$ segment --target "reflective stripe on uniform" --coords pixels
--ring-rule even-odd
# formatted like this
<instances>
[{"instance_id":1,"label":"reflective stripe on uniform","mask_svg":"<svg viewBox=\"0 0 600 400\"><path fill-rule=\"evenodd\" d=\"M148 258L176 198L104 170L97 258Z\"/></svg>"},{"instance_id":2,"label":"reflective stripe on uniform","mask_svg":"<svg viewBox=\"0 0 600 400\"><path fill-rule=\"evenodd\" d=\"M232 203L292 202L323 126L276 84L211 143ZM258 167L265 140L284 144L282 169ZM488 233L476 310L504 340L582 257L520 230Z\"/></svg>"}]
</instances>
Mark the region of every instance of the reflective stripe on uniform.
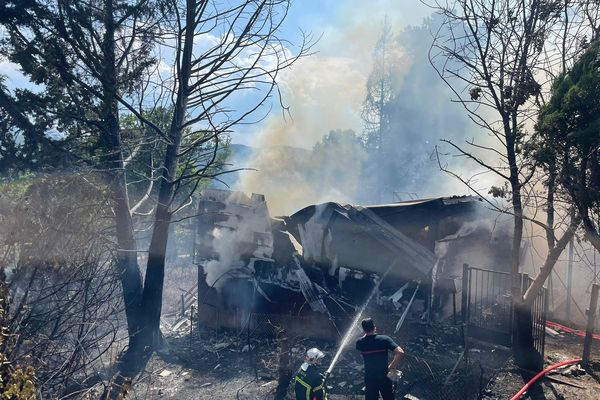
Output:
<instances>
[{"instance_id":1,"label":"reflective stripe on uniform","mask_svg":"<svg viewBox=\"0 0 600 400\"><path fill-rule=\"evenodd\" d=\"M310 400L310 395L312 387L307 383L303 381L300 377L296 376L295 378L296 382L300 383L300 384L306 388L306 400Z\"/></svg>"}]
</instances>

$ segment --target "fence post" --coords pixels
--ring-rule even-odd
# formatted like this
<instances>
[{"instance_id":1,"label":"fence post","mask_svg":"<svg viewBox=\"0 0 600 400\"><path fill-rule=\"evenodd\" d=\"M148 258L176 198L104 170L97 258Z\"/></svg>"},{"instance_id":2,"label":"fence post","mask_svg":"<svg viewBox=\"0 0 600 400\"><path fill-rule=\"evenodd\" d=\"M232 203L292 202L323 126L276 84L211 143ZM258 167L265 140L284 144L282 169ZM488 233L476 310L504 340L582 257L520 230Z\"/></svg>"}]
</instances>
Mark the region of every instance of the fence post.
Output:
<instances>
[{"instance_id":1,"label":"fence post","mask_svg":"<svg viewBox=\"0 0 600 400\"><path fill-rule=\"evenodd\" d=\"M457 323L456 303L456 290L452 293L453 309L453 324L456 325Z\"/></svg>"},{"instance_id":2,"label":"fence post","mask_svg":"<svg viewBox=\"0 0 600 400\"><path fill-rule=\"evenodd\" d=\"M547 317L549 310L549 301L548 296L544 296L543 312L543 316L541 326L542 343L541 346L541 369L542 371L544 365L543 364L545 356L546 327Z\"/></svg>"},{"instance_id":3,"label":"fence post","mask_svg":"<svg viewBox=\"0 0 600 400\"><path fill-rule=\"evenodd\" d=\"M521 296L523 296L529 287L529 274L526 273L522 273L521 276Z\"/></svg>"},{"instance_id":4,"label":"fence post","mask_svg":"<svg viewBox=\"0 0 600 400\"><path fill-rule=\"evenodd\" d=\"M573 257L573 238L569 243L568 261L567 278L567 287L566 310L566 322L570 322L571 313L570 312L571 307L572 285L572 279Z\"/></svg>"},{"instance_id":5,"label":"fence post","mask_svg":"<svg viewBox=\"0 0 600 400\"><path fill-rule=\"evenodd\" d=\"M465 263L463 266L462 289L461 298L461 318L462 322L461 327L465 356L465 362L468 366L469 361L468 358L468 344L467 339L468 331L467 333L468 319L469 307L468 303L469 299L468 295L470 282L469 275L469 266Z\"/></svg>"},{"instance_id":6,"label":"fence post","mask_svg":"<svg viewBox=\"0 0 600 400\"><path fill-rule=\"evenodd\" d=\"M583 365L588 365L589 361L591 348L593 331L597 306L598 298L598 294L600 287L598 284L593 284L592 289L589 309L587 313L588 317L585 340L584 341L584 345L582 361Z\"/></svg>"},{"instance_id":7,"label":"fence post","mask_svg":"<svg viewBox=\"0 0 600 400\"><path fill-rule=\"evenodd\" d=\"M277 331L276 334L276 339L278 355L278 383L274 397L277 400L281 400L285 399L292 376L291 362L290 357L290 342L286 331L281 327L275 327Z\"/></svg>"},{"instance_id":8,"label":"fence post","mask_svg":"<svg viewBox=\"0 0 600 400\"><path fill-rule=\"evenodd\" d=\"M468 302L469 278L468 273L469 275L469 268L468 264L463 264L462 288L461 299L461 317L463 324L466 324L468 320L467 316L468 310L468 306L467 302Z\"/></svg>"},{"instance_id":9,"label":"fence post","mask_svg":"<svg viewBox=\"0 0 600 400\"><path fill-rule=\"evenodd\" d=\"M181 295L181 302L180 317L184 317L185 315L185 297L183 292Z\"/></svg>"},{"instance_id":10,"label":"fence post","mask_svg":"<svg viewBox=\"0 0 600 400\"><path fill-rule=\"evenodd\" d=\"M192 303L190 310L190 344L191 344L193 340L194 320L194 315L195 307Z\"/></svg>"}]
</instances>

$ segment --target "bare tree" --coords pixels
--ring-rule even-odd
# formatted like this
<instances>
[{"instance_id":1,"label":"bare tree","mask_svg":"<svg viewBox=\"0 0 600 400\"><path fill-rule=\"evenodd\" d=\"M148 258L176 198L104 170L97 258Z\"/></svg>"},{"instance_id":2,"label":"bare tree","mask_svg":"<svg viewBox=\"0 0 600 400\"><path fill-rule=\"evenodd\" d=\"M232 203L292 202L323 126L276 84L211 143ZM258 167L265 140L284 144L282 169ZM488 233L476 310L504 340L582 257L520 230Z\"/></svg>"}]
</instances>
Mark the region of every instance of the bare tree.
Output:
<instances>
[{"instance_id":1,"label":"bare tree","mask_svg":"<svg viewBox=\"0 0 600 400\"><path fill-rule=\"evenodd\" d=\"M290 67L298 58L307 54L309 46L305 37L294 55L289 47L291 43L278 37L278 33L290 7L289 0L249 0L224 3L198 0L173 1L164 4L164 22L161 28L162 46L173 54L173 68L167 76L157 74L149 79L160 79L149 94L162 93L160 100L168 99L172 108L172 117L168 129L161 129L145 117L143 105L140 110L123 103L130 111L152 128L165 143L165 155L158 168L158 193L140 311L144 317L141 333L131 351L138 354L156 348L160 341L159 327L164 278L166 248L170 223L174 214L190 202L190 197L203 179L214 177L220 173L215 168L223 142L233 127L259 115L273 95L278 96L277 77L281 70ZM243 92L252 92L241 109L233 109L232 103Z\"/></svg>"},{"instance_id":2,"label":"bare tree","mask_svg":"<svg viewBox=\"0 0 600 400\"><path fill-rule=\"evenodd\" d=\"M514 223L511 262L513 281L513 299L532 304L560 255L580 224L580 218L564 197L557 196L555 173L551 169L548 175L540 173L535 162L528 157L526 152L532 128L549 92L551 81L571 63L582 47L580 43L585 34L594 32L597 21L585 2L537 0L520 1L510 0L487 1L479 0L459 0L451 4L436 2L434 6L444 19L444 23L437 33L430 54L430 59L442 79L447 83L478 129L487 134L467 141L463 144L445 141L458 155L468 158L484 172L492 174L506 186L491 187L490 194L510 201L510 208L489 202L491 206L501 212L512 215ZM521 296L518 277L524 220L545 232L549 252L539 274L525 296ZM470 177L464 177L452 172L448 166L440 162L440 167L480 194ZM545 208L544 216L538 212Z\"/></svg>"},{"instance_id":3,"label":"bare tree","mask_svg":"<svg viewBox=\"0 0 600 400\"><path fill-rule=\"evenodd\" d=\"M57 398L86 390L102 380L103 361L107 361L109 352L117 352L113 345L118 337L119 323L122 306L119 278L112 266L115 254L111 231L110 199L103 190L104 186L97 176L90 175L84 176L59 176L13 184L26 187L21 194L10 196L11 202L2 206L3 225L0 231L0 243L4 265L10 266L7 286L12 294L7 306L7 328L11 333L0 346L10 361L20 362L25 360L36 370L36 384L39 396Z\"/></svg>"}]
</instances>

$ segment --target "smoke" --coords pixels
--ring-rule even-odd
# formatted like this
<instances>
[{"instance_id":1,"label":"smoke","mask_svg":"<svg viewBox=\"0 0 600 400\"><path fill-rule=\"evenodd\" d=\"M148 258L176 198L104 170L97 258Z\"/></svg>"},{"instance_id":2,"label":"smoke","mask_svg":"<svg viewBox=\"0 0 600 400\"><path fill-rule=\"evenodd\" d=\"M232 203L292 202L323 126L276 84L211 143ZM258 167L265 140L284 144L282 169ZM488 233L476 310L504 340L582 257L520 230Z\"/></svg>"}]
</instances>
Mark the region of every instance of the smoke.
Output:
<instances>
[{"instance_id":1,"label":"smoke","mask_svg":"<svg viewBox=\"0 0 600 400\"><path fill-rule=\"evenodd\" d=\"M393 43L395 61L393 73L395 91L391 105L391 128L384 141L384 158L369 154L357 139L364 132L361 112L366 92L366 85L373 65L372 52L383 25L383 12L379 23L373 23L372 13L361 14L357 9L370 8L360 3L355 8L342 6L338 16L339 20L325 26L324 36L318 47L319 53L301 60L291 69L283 72L280 84L284 100L291 108L291 117L274 114L267 119L253 139L254 154L243 166L256 170L242 172L233 187L239 191L264 193L274 215L290 214L307 205L328 201L347 203L373 204L379 200L376 195L377 180L382 180L384 202L404 200L408 197L430 197L468 193L467 188L457 180L440 171L434 150L442 138L460 141L473 136L473 127L461 107L450 102L452 94L430 64L427 56L432 42L431 32L439 28L439 21L428 19L421 26L398 28L403 20L393 13L389 18L395 33ZM346 131L345 147L323 146L331 131ZM452 171L472 175L472 165L465 165L463 160L453 159ZM477 186L486 193L492 183L483 174Z\"/></svg>"},{"instance_id":2,"label":"smoke","mask_svg":"<svg viewBox=\"0 0 600 400\"><path fill-rule=\"evenodd\" d=\"M591 291L591 283L600 283L600 256L589 243L575 239L573 249L571 303L570 321L566 320L566 310L569 256L569 245L565 248L554 267L551 276L545 283L545 287L552 292L549 297L549 308L552 313L552 318L578 324L583 327L588 319L584 312L589 306ZM521 270L533 277L537 276L547 256L548 248L544 231L539 227L527 221L524 225L524 239L528 244L521 261ZM562 229L557 229L557 236L560 237L563 233ZM597 320L596 329L600 328L600 324Z\"/></svg>"},{"instance_id":3,"label":"smoke","mask_svg":"<svg viewBox=\"0 0 600 400\"><path fill-rule=\"evenodd\" d=\"M508 272L510 268L510 257L506 257L510 252L512 241L512 219L508 216L503 216L484 208L480 207L476 218L463 222L456 232L452 233L437 241L435 245L435 253L438 258L443 260L443 275L450 277L457 277L462 275L462 264L468 264L472 266L487 269Z\"/></svg>"},{"instance_id":4,"label":"smoke","mask_svg":"<svg viewBox=\"0 0 600 400\"><path fill-rule=\"evenodd\" d=\"M228 219L217 224L212 230L212 248L218 255L218 259L208 261L204 266L207 284L219 288L226 282L226 275L247 265L241 260L251 252L251 256L259 258L271 258L273 250L273 246L269 215L264 202L257 198L248 199L238 193L233 192L224 202L226 208L220 211L224 215L229 215ZM262 245L256 247L256 235L262 235Z\"/></svg>"},{"instance_id":5,"label":"smoke","mask_svg":"<svg viewBox=\"0 0 600 400\"><path fill-rule=\"evenodd\" d=\"M257 171L243 171L235 188L245 192L257 192L265 194L270 209L273 215L288 215L310 204L332 201L343 203L353 202L361 188L361 168L367 154L353 131L330 131L311 151L284 146L268 147L256 150L248 164Z\"/></svg>"}]
</instances>

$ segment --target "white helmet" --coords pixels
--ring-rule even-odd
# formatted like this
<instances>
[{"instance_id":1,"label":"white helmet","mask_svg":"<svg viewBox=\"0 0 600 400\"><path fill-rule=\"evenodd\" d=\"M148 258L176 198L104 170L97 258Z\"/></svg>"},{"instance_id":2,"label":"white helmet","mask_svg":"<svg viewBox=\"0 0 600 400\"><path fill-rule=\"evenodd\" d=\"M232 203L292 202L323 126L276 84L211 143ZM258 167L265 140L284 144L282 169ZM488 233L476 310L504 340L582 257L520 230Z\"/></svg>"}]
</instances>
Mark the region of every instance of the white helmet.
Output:
<instances>
[{"instance_id":1,"label":"white helmet","mask_svg":"<svg viewBox=\"0 0 600 400\"><path fill-rule=\"evenodd\" d=\"M314 362L323 358L325 355L322 351L317 348L312 348L308 350L307 349L306 356L307 360L310 362Z\"/></svg>"}]
</instances>

